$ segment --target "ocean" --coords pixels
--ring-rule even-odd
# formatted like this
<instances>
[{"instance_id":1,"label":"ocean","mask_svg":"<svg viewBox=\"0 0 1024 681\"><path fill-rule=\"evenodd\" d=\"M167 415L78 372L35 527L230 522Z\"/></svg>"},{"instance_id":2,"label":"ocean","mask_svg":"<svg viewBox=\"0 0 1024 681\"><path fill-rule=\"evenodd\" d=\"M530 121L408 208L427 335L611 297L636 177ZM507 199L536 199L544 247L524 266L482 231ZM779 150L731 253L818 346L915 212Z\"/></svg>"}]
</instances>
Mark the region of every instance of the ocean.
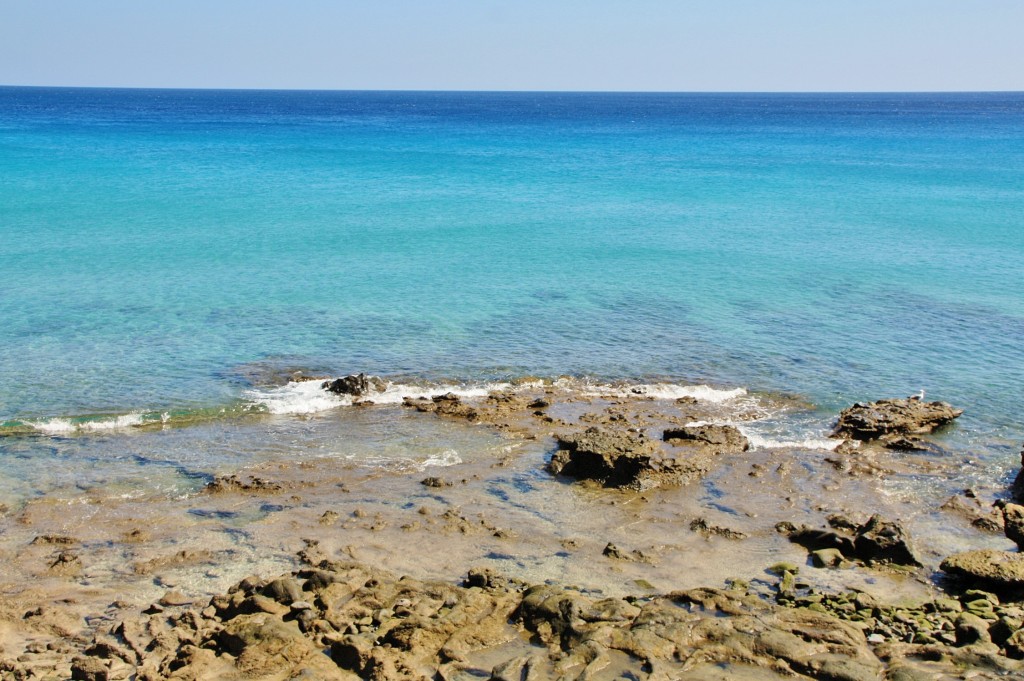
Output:
<instances>
[{"instance_id":1,"label":"ocean","mask_svg":"<svg viewBox=\"0 0 1024 681\"><path fill-rule=\"evenodd\" d=\"M450 462L500 447L488 437L468 435L457 453L393 408L372 416L291 377L368 372L393 381L391 396L452 389L470 395L528 377L610 386L650 385L667 397L686 395L790 404L748 426L763 446L810 446L826 435L839 410L853 402L925 392L967 410L941 444L976 463L972 474L997 486L1013 473L1024 431L1024 94L702 94L117 90L6 87L0 95L0 501L14 506L36 495L188 494L213 474L276 458L335 456L399 466Z\"/></svg>"}]
</instances>

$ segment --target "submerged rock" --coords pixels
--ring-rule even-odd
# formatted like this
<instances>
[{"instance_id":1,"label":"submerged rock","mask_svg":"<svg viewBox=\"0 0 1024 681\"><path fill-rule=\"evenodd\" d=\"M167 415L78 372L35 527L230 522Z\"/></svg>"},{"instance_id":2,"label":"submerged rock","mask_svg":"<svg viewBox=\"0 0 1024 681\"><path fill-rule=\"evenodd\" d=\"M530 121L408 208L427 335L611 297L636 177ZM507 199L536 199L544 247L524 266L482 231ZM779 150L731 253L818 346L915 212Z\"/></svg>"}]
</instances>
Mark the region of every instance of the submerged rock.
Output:
<instances>
[{"instance_id":1,"label":"submerged rock","mask_svg":"<svg viewBox=\"0 0 1024 681\"><path fill-rule=\"evenodd\" d=\"M407 397L403 399L403 404L408 407L412 407L421 412L430 413L456 418L461 418L473 422L479 420L479 411L474 407L464 403L458 395L450 392L442 395L438 395L431 398L413 398Z\"/></svg>"},{"instance_id":2,"label":"submerged rock","mask_svg":"<svg viewBox=\"0 0 1024 681\"><path fill-rule=\"evenodd\" d=\"M373 393L383 392L388 384L381 378L374 376L368 376L362 372L358 374L346 376L322 383L321 387L330 392L358 397Z\"/></svg>"},{"instance_id":3,"label":"submerged rock","mask_svg":"<svg viewBox=\"0 0 1024 681\"><path fill-rule=\"evenodd\" d=\"M915 398L888 399L870 403L857 403L842 411L833 432L833 436L852 438L856 440L867 441L890 437L898 444L904 443L908 439L901 436L925 434L951 422L962 414L963 410L955 408L944 402L928 402Z\"/></svg>"}]
</instances>

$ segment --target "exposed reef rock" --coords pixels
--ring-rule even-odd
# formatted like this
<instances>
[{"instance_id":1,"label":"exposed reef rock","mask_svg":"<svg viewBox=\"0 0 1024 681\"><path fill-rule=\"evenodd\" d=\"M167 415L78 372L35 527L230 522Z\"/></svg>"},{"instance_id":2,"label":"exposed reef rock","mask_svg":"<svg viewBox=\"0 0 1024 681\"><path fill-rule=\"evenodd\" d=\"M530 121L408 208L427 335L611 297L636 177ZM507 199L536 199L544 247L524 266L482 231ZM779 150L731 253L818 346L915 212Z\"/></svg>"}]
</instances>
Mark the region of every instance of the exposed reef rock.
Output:
<instances>
[{"instance_id":1,"label":"exposed reef rock","mask_svg":"<svg viewBox=\"0 0 1024 681\"><path fill-rule=\"evenodd\" d=\"M253 476L246 480L240 478L236 475L217 476L203 488L205 492L211 494L216 494L232 492L275 492L284 489L281 484Z\"/></svg>"},{"instance_id":2,"label":"exposed reef rock","mask_svg":"<svg viewBox=\"0 0 1024 681\"><path fill-rule=\"evenodd\" d=\"M479 418L479 413L477 409L463 402L459 396L453 393L447 393L429 398L404 398L403 402L406 406L413 407L419 411L457 418L462 418L472 422Z\"/></svg>"},{"instance_id":3,"label":"exposed reef rock","mask_svg":"<svg viewBox=\"0 0 1024 681\"><path fill-rule=\"evenodd\" d=\"M969 584L990 589L1000 593L1019 595L1024 592L1024 554L986 549L958 553L946 558L939 567L947 573L968 581Z\"/></svg>"},{"instance_id":4,"label":"exposed reef rock","mask_svg":"<svg viewBox=\"0 0 1024 681\"><path fill-rule=\"evenodd\" d=\"M780 568L775 605L736 580L728 589L700 588L641 598L601 598L554 584L529 585L486 569L472 569L462 585L400 577L357 563L327 560L269 581L250 576L204 605L168 604L141 620L115 621L98 631L72 665L72 678L201 679L274 679L305 678L372 681L560 679L575 681L627 678L648 680L681 678L717 681L728 679L828 679L845 681L950 678L969 665L979 678L1013 675L1024 669L1015 659L1024 655L1023 610L980 591L914 606L887 607L864 593L827 594L801 589L792 566Z\"/></svg>"},{"instance_id":5,"label":"exposed reef rock","mask_svg":"<svg viewBox=\"0 0 1024 681\"><path fill-rule=\"evenodd\" d=\"M833 516L829 518L830 530L802 526L798 528L789 523L781 523L777 529L787 535L790 540L814 552L827 549L837 550L844 558L869 563L890 563L917 567L923 565L914 554L907 532L897 523L883 520L880 516L874 515L861 525L857 525L843 516Z\"/></svg>"},{"instance_id":6,"label":"exposed reef rock","mask_svg":"<svg viewBox=\"0 0 1024 681\"><path fill-rule=\"evenodd\" d=\"M640 434L603 430L597 427L590 427L583 431L557 439L558 449L548 467L552 473L583 479L595 480L609 487L638 487L653 486L654 481L650 479L653 461L657 454L657 445Z\"/></svg>"},{"instance_id":7,"label":"exposed reef rock","mask_svg":"<svg viewBox=\"0 0 1024 681\"><path fill-rule=\"evenodd\" d=\"M891 438L897 449L918 448L914 441L901 436L927 434L959 417L964 412L944 402L925 402L916 398L902 399L888 399L870 403L857 403L842 411L833 432L833 436L865 441Z\"/></svg>"},{"instance_id":8,"label":"exposed reef rock","mask_svg":"<svg viewBox=\"0 0 1024 681\"><path fill-rule=\"evenodd\" d=\"M1024 597L1024 553L1015 553L987 549L962 552L949 557L939 566L942 570L977 588L985 588L1016 598ZM1020 550L1024 550L1024 506L1010 503L997 502L996 506L1002 509L1004 535L1017 544Z\"/></svg>"},{"instance_id":9,"label":"exposed reef rock","mask_svg":"<svg viewBox=\"0 0 1024 681\"><path fill-rule=\"evenodd\" d=\"M370 394L383 392L388 384L381 378L374 376L368 376L362 372L356 375L350 375L321 383L321 387L330 392L356 397L360 397Z\"/></svg>"},{"instance_id":10,"label":"exposed reef rock","mask_svg":"<svg viewBox=\"0 0 1024 681\"><path fill-rule=\"evenodd\" d=\"M548 466L550 472L583 480L593 480L605 486L640 490L663 486L681 485L700 478L710 470L713 460L719 453L719 446L708 444L684 447L682 451L664 452L659 443L631 430L611 430L594 426L580 432L556 438L558 448ZM743 451L735 444L728 451Z\"/></svg>"},{"instance_id":11,"label":"exposed reef rock","mask_svg":"<svg viewBox=\"0 0 1024 681\"><path fill-rule=\"evenodd\" d=\"M747 451L749 447L749 440L734 426L706 424L697 426L688 426L666 429L663 434L663 440L671 444L711 447L716 451L723 453L737 453Z\"/></svg>"}]
</instances>

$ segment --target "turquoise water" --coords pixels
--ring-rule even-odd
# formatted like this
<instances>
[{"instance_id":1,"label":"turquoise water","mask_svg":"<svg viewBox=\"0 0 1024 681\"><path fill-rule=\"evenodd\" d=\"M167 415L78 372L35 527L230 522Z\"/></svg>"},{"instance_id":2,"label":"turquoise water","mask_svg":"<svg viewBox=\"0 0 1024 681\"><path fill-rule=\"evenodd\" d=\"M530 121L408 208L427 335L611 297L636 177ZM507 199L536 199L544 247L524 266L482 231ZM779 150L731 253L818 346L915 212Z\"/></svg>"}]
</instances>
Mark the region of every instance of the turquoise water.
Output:
<instances>
[{"instance_id":1,"label":"turquoise water","mask_svg":"<svg viewBox=\"0 0 1024 681\"><path fill-rule=\"evenodd\" d=\"M1024 94L884 95L741 95L173 91L0 88L0 421L12 433L22 424L69 417L174 413L214 419L249 405L252 387L295 368L337 374L360 371L419 380L479 382L529 375L702 383L800 395L828 414L853 401L918 392L966 406L972 441L991 442L1012 458L1010 443L1024 439L1024 265Z\"/></svg>"}]
</instances>

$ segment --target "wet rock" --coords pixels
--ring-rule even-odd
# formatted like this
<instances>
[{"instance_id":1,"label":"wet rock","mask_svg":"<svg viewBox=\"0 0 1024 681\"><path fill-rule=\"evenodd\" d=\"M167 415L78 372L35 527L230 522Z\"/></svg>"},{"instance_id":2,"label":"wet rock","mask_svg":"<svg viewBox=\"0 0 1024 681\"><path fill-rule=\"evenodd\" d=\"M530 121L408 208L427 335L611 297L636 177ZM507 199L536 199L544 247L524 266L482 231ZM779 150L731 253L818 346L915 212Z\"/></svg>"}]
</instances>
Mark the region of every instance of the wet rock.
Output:
<instances>
[{"instance_id":1,"label":"wet rock","mask_svg":"<svg viewBox=\"0 0 1024 681\"><path fill-rule=\"evenodd\" d=\"M355 397L361 397L368 394L384 392L388 384L382 379L375 376L368 376L362 372L358 374L346 376L322 383L321 387L325 390L336 394L349 395Z\"/></svg>"},{"instance_id":2,"label":"wet rock","mask_svg":"<svg viewBox=\"0 0 1024 681\"><path fill-rule=\"evenodd\" d=\"M583 479L596 480L610 487L637 486L649 469L656 450L655 445L641 435L627 432L605 431L594 426L584 431L557 439L558 450L547 467L553 473Z\"/></svg>"},{"instance_id":3,"label":"wet rock","mask_svg":"<svg viewBox=\"0 0 1024 681\"><path fill-rule=\"evenodd\" d=\"M150 574L158 570L186 565L196 564L213 561L215 554L209 551L201 550L195 551L183 549L170 555L158 557L145 561L138 562L133 565L133 569L136 574L143 575Z\"/></svg>"},{"instance_id":4,"label":"wet rock","mask_svg":"<svg viewBox=\"0 0 1024 681\"><path fill-rule=\"evenodd\" d=\"M814 528L806 526L796 527L788 523L780 523L776 529L786 534L790 540L812 551L827 549L839 551L845 558L870 562L890 563L918 567L923 565L916 557L907 534L898 523L883 520L879 515L873 515L868 521L858 527L852 532L846 529L847 525L837 518L834 524L845 529L839 531Z\"/></svg>"},{"instance_id":5,"label":"wet rock","mask_svg":"<svg viewBox=\"0 0 1024 681\"><path fill-rule=\"evenodd\" d=\"M863 560L892 563L903 565L918 566L923 565L916 557L910 545L909 537L898 523L883 520L879 515L873 515L865 524L858 529L854 542L855 557Z\"/></svg>"},{"instance_id":6,"label":"wet rock","mask_svg":"<svg viewBox=\"0 0 1024 681\"><path fill-rule=\"evenodd\" d=\"M691 531L696 532L707 538L714 536L718 536L733 540L741 540L748 536L744 533L728 528L711 524L704 518L697 518L690 522L689 528Z\"/></svg>"},{"instance_id":7,"label":"wet rock","mask_svg":"<svg viewBox=\"0 0 1024 681\"><path fill-rule=\"evenodd\" d=\"M77 543L76 539L72 537L61 535L54 535L53 534L36 536L30 543L33 545L58 545L67 546Z\"/></svg>"},{"instance_id":8,"label":"wet rock","mask_svg":"<svg viewBox=\"0 0 1024 681\"><path fill-rule=\"evenodd\" d=\"M612 559L632 562L651 563L651 559L643 552L639 550L626 551L611 543L608 543L601 554Z\"/></svg>"},{"instance_id":9,"label":"wet rock","mask_svg":"<svg viewBox=\"0 0 1024 681\"><path fill-rule=\"evenodd\" d=\"M431 476L424 479L419 483L425 486L433 488L441 488L454 486L452 482L435 476Z\"/></svg>"},{"instance_id":10,"label":"wet rock","mask_svg":"<svg viewBox=\"0 0 1024 681\"><path fill-rule=\"evenodd\" d=\"M218 494L232 492L243 492L247 493L256 492L274 492L282 490L281 484L270 481L257 477L251 477L247 480L243 480L236 475L232 474L216 477L203 488L205 492L211 494Z\"/></svg>"},{"instance_id":11,"label":"wet rock","mask_svg":"<svg viewBox=\"0 0 1024 681\"><path fill-rule=\"evenodd\" d=\"M721 453L737 453L747 451L749 447L749 440L734 426L706 424L698 426L688 426L666 429L663 433L663 440L671 444L683 444L710 447Z\"/></svg>"},{"instance_id":12,"label":"wet rock","mask_svg":"<svg viewBox=\"0 0 1024 681\"><path fill-rule=\"evenodd\" d=\"M998 533L1004 533L1004 524L1003 515L999 509L983 506L977 498L966 494L958 494L952 496L940 506L941 510L957 515L965 519L975 528L985 532Z\"/></svg>"},{"instance_id":13,"label":"wet rock","mask_svg":"<svg viewBox=\"0 0 1024 681\"><path fill-rule=\"evenodd\" d=\"M63 550L55 557L49 565L48 570L51 574L70 577L78 575L82 569L82 561L77 555L68 550Z\"/></svg>"},{"instance_id":14,"label":"wet rock","mask_svg":"<svg viewBox=\"0 0 1024 681\"><path fill-rule=\"evenodd\" d=\"M1018 550L1024 550L1024 506L1016 504L1005 504L1002 508L1002 514L1004 522L1004 528L1005 536L1018 545Z\"/></svg>"},{"instance_id":15,"label":"wet rock","mask_svg":"<svg viewBox=\"0 0 1024 681\"><path fill-rule=\"evenodd\" d=\"M1024 553L1012 553L988 549L963 552L950 556L941 563L940 569L981 588L992 589L1000 593L1018 593L1024 590Z\"/></svg>"},{"instance_id":16,"label":"wet rock","mask_svg":"<svg viewBox=\"0 0 1024 681\"><path fill-rule=\"evenodd\" d=\"M410 407L414 407L417 411L436 414L453 418L461 418L473 422L479 420L479 413L477 409L470 405L464 403L458 395L451 392L431 398L403 398L403 405Z\"/></svg>"},{"instance_id":17,"label":"wet rock","mask_svg":"<svg viewBox=\"0 0 1024 681\"><path fill-rule=\"evenodd\" d=\"M192 600L180 592L171 590L165 593L159 600L159 604L166 607L174 607L188 605L192 603Z\"/></svg>"},{"instance_id":18,"label":"wet rock","mask_svg":"<svg viewBox=\"0 0 1024 681\"><path fill-rule=\"evenodd\" d=\"M824 568L831 568L840 566L844 560L844 556L838 549L830 548L826 548L811 552L811 562L815 567Z\"/></svg>"},{"instance_id":19,"label":"wet rock","mask_svg":"<svg viewBox=\"0 0 1024 681\"><path fill-rule=\"evenodd\" d=\"M925 441L918 437L898 435L891 435L882 439L882 443L885 448L896 451L921 452L930 452L936 454L940 454L944 451L935 444Z\"/></svg>"},{"instance_id":20,"label":"wet rock","mask_svg":"<svg viewBox=\"0 0 1024 681\"><path fill-rule=\"evenodd\" d=\"M302 588L297 580L289 578L279 578L271 581L262 590L262 594L281 604L290 605L297 601L301 601L304 598Z\"/></svg>"},{"instance_id":21,"label":"wet rock","mask_svg":"<svg viewBox=\"0 0 1024 681\"><path fill-rule=\"evenodd\" d=\"M863 441L874 440L889 436L903 436L929 433L959 417L964 411L943 402L927 402L914 398L906 399L888 399L870 403L857 403L842 411L833 432L834 437L846 437Z\"/></svg>"},{"instance_id":22,"label":"wet rock","mask_svg":"<svg viewBox=\"0 0 1024 681\"><path fill-rule=\"evenodd\" d=\"M556 438L558 449L547 466L550 472L583 480L594 480L606 486L641 490L662 486L685 484L706 474L716 453L709 448L696 448L684 456L670 457L663 455L657 443L645 438L642 433L592 426L581 432Z\"/></svg>"},{"instance_id":23,"label":"wet rock","mask_svg":"<svg viewBox=\"0 0 1024 681\"><path fill-rule=\"evenodd\" d=\"M1024 447L1023 445L1020 454L1021 468L1014 480L1011 487L1011 492L1015 501L1022 503L1024 503Z\"/></svg>"}]
</instances>

